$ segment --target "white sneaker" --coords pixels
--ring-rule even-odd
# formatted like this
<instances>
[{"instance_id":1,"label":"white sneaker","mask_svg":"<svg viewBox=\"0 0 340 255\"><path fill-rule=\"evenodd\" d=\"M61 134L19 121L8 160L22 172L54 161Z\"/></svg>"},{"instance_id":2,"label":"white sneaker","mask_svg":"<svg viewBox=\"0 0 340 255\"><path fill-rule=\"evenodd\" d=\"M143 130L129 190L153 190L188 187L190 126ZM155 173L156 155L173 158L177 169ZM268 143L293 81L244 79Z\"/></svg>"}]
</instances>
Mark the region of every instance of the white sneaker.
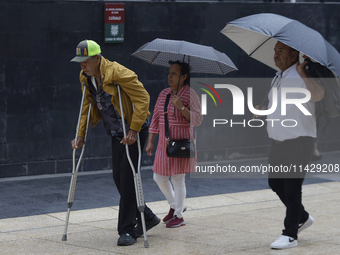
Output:
<instances>
[{"instance_id":1,"label":"white sneaker","mask_svg":"<svg viewBox=\"0 0 340 255\"><path fill-rule=\"evenodd\" d=\"M277 240L270 245L271 248L274 249L283 249L292 248L298 246L298 244L297 240L291 237L283 235L281 235Z\"/></svg>"},{"instance_id":2,"label":"white sneaker","mask_svg":"<svg viewBox=\"0 0 340 255\"><path fill-rule=\"evenodd\" d=\"M309 227L313 224L314 220L314 218L313 217L309 215L309 218L306 220L307 221L299 225L298 232L298 234L302 231Z\"/></svg>"}]
</instances>

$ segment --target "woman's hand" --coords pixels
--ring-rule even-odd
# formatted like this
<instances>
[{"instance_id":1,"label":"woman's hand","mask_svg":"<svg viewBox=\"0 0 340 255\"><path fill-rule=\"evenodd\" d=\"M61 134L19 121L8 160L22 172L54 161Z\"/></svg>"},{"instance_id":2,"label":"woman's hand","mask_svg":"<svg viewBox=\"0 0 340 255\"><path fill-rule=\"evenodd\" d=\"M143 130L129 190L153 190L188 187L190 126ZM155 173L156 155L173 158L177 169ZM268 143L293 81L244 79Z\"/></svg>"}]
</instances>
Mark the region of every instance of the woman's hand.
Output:
<instances>
[{"instance_id":1,"label":"woman's hand","mask_svg":"<svg viewBox=\"0 0 340 255\"><path fill-rule=\"evenodd\" d=\"M172 99L172 104L179 109L180 109L184 106L179 96L178 95L174 95Z\"/></svg>"},{"instance_id":2,"label":"woman's hand","mask_svg":"<svg viewBox=\"0 0 340 255\"><path fill-rule=\"evenodd\" d=\"M176 108L178 108L180 111L189 122L190 122L190 110L184 106L179 96L178 95L174 95L172 99L172 104L174 104ZM183 107L183 111L182 109Z\"/></svg>"},{"instance_id":3,"label":"woman's hand","mask_svg":"<svg viewBox=\"0 0 340 255\"><path fill-rule=\"evenodd\" d=\"M153 154L152 155L153 149L153 143L152 142L148 142L148 143L145 150L146 150L148 156L152 156Z\"/></svg>"},{"instance_id":4,"label":"woman's hand","mask_svg":"<svg viewBox=\"0 0 340 255\"><path fill-rule=\"evenodd\" d=\"M269 108L266 106L262 106L261 109L260 109L260 105L256 105L255 108L256 110L266 110ZM258 118L266 115L259 115L253 114L253 119Z\"/></svg>"},{"instance_id":5,"label":"woman's hand","mask_svg":"<svg viewBox=\"0 0 340 255\"><path fill-rule=\"evenodd\" d=\"M146 150L148 156L152 156L153 148L153 142L156 135L156 133L149 133L148 140L148 142L145 150Z\"/></svg>"}]
</instances>

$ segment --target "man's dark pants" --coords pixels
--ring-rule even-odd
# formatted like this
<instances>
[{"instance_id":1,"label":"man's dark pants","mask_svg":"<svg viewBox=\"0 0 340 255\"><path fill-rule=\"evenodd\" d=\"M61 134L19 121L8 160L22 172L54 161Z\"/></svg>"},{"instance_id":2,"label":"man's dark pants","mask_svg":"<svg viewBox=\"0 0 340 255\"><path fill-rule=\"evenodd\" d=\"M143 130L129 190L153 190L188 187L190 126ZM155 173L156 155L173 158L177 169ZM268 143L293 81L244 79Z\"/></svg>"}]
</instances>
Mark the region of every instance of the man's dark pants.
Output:
<instances>
[{"instance_id":1,"label":"man's dark pants","mask_svg":"<svg viewBox=\"0 0 340 255\"><path fill-rule=\"evenodd\" d=\"M291 169L290 173L276 172L278 173L269 173L269 177L268 182L271 189L275 192L286 207L286 216L284 222L285 229L283 230L282 234L297 239L297 233L299 224L304 222L308 219L309 215L305 210L302 204L302 185L306 173L304 170L300 171L301 167L303 170L309 162L313 152L314 140L312 137L299 137L295 139L286 140L282 142L273 141L270 151L268 162L270 166L285 166ZM293 171L295 166L296 172Z\"/></svg>"},{"instance_id":2,"label":"man's dark pants","mask_svg":"<svg viewBox=\"0 0 340 255\"><path fill-rule=\"evenodd\" d=\"M134 237L135 237L135 226L138 222L141 224L140 214L137 207L134 180L130 164L129 164L126 153L125 145L121 144L118 138L112 137L112 151L113 173L113 178L121 197L119 207L118 230L119 235L127 233ZM137 141L133 144L128 146L129 148L129 153L133 163L136 171L137 171L138 161L138 152ZM148 136L148 128L143 128L139 134L141 143L141 152L143 152L144 145L146 140ZM155 215L153 213L146 205L144 214L146 222L152 220Z\"/></svg>"}]
</instances>

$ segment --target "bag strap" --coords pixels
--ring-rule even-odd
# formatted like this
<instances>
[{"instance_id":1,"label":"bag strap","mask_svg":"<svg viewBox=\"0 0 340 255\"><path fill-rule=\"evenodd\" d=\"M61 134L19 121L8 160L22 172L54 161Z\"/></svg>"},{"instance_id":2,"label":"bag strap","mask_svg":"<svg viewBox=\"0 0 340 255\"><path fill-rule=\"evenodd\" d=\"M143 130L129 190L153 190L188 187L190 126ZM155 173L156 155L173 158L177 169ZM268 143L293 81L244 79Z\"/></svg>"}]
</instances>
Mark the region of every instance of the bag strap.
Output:
<instances>
[{"instance_id":1,"label":"bag strap","mask_svg":"<svg viewBox=\"0 0 340 255\"><path fill-rule=\"evenodd\" d=\"M169 129L168 116L168 112L167 108L168 108L169 101L171 94L167 94L166 100L164 106L164 113L165 129L165 135L168 140L169 137Z\"/></svg>"}]
</instances>

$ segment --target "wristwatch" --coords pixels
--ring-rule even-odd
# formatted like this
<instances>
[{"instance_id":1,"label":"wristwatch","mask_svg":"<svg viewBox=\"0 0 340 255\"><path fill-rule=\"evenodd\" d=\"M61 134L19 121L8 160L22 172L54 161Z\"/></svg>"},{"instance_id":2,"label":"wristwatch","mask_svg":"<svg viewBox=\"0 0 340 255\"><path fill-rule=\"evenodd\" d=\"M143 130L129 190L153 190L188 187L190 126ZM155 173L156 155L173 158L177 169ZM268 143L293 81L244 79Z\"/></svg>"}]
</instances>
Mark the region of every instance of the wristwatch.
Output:
<instances>
[{"instance_id":1,"label":"wristwatch","mask_svg":"<svg viewBox=\"0 0 340 255\"><path fill-rule=\"evenodd\" d=\"M181 110L182 112L185 108L186 107L182 106Z\"/></svg>"}]
</instances>

